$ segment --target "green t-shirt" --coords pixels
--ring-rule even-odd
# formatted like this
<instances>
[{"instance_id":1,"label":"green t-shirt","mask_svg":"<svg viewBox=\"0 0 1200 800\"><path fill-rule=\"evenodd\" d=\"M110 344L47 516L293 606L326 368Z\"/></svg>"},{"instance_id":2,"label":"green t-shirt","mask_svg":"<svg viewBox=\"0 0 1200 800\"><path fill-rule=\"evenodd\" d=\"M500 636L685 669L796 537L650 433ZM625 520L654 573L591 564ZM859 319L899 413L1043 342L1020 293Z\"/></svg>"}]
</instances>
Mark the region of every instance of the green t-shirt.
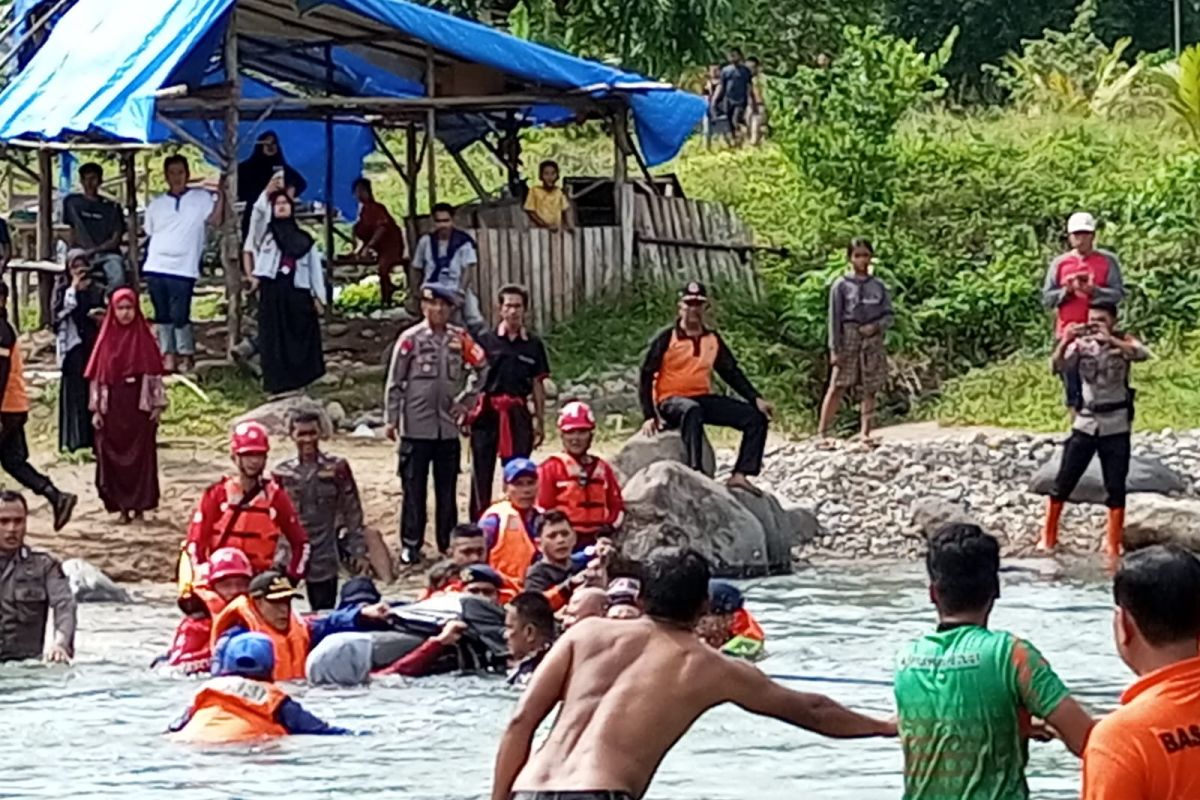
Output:
<instances>
[{"instance_id":1,"label":"green t-shirt","mask_svg":"<svg viewBox=\"0 0 1200 800\"><path fill-rule=\"evenodd\" d=\"M967 624L927 635L913 642L898 658L894 688L899 717L899 733L905 758L905 800L1023 800L1029 797L1024 771L1028 760L1027 738L1022 733L1031 716L1047 718L1070 693L1034 646L1010 634Z\"/></svg>"}]
</instances>

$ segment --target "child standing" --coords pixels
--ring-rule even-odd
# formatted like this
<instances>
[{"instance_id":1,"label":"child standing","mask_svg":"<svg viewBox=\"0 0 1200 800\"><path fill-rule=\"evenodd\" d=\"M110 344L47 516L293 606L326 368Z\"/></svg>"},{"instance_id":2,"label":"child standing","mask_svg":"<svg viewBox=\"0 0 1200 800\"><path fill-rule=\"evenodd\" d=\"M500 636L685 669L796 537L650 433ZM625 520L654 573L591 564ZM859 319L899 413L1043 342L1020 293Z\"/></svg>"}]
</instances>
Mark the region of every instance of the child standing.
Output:
<instances>
[{"instance_id":1,"label":"child standing","mask_svg":"<svg viewBox=\"0 0 1200 800\"><path fill-rule=\"evenodd\" d=\"M861 387L861 437L869 439L872 428L877 393L884 387L887 377L887 356L884 335L893 320L890 293L882 281L869 273L874 253L872 244L868 239L859 237L852 240L847 251L852 272L835 280L830 292L828 323L831 372L829 387L822 405L818 430L819 437L827 436L845 391L856 386Z\"/></svg>"}]
</instances>

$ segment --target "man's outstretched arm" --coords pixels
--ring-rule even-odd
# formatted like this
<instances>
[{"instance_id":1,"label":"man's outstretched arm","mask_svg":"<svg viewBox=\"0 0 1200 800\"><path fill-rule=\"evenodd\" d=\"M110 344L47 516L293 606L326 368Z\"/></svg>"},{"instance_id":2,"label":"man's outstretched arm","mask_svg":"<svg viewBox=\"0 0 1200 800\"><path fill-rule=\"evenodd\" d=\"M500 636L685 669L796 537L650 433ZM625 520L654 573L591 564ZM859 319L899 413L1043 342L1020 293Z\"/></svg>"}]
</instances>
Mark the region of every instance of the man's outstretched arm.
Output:
<instances>
[{"instance_id":1,"label":"man's outstretched arm","mask_svg":"<svg viewBox=\"0 0 1200 800\"><path fill-rule=\"evenodd\" d=\"M777 684L752 665L742 663L730 663L730 674L727 678L728 700L753 713L774 718L831 738L856 738L894 736L898 733L895 721L875 719L851 710L824 695L796 692Z\"/></svg>"},{"instance_id":2,"label":"man's outstretched arm","mask_svg":"<svg viewBox=\"0 0 1200 800\"><path fill-rule=\"evenodd\" d=\"M529 758L533 737L538 727L562 698L571 661L572 645L571 639L567 637L557 643L536 670L529 686L521 698L502 737L495 765L492 800L509 800L517 777Z\"/></svg>"}]
</instances>

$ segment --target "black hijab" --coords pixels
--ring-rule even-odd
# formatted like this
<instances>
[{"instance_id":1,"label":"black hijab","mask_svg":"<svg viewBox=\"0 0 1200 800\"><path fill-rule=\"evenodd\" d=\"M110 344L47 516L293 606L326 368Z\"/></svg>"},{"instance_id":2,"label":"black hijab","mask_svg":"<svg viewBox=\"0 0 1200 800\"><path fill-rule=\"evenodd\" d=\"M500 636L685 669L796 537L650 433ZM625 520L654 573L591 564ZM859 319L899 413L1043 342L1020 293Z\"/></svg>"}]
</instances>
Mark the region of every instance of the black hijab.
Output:
<instances>
[{"instance_id":1,"label":"black hijab","mask_svg":"<svg viewBox=\"0 0 1200 800\"><path fill-rule=\"evenodd\" d=\"M268 225L269 232L284 256L294 259L299 259L307 255L314 245L314 238L300 228L294 217L295 204L291 197L283 190L272 194L269 199L272 218ZM286 218L275 217L275 203L281 197L286 199L291 207L293 214Z\"/></svg>"},{"instance_id":2,"label":"black hijab","mask_svg":"<svg viewBox=\"0 0 1200 800\"><path fill-rule=\"evenodd\" d=\"M287 164L277 135L272 131L267 131L258 136L253 153L238 166L238 188L239 200L249 203L255 202L264 190L276 169L281 168L287 169ZM276 143L276 155L269 156L265 153L263 140L273 138Z\"/></svg>"}]
</instances>

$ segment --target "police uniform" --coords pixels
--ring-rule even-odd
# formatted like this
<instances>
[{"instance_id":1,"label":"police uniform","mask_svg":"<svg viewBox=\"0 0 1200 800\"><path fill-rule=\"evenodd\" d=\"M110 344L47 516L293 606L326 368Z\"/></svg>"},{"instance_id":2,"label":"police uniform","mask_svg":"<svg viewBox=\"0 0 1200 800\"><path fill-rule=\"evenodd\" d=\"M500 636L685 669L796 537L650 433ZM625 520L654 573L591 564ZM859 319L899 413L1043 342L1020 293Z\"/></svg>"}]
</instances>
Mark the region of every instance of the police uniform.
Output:
<instances>
[{"instance_id":1,"label":"police uniform","mask_svg":"<svg viewBox=\"0 0 1200 800\"><path fill-rule=\"evenodd\" d=\"M401 333L395 345L387 382L385 422L399 430L399 472L403 494L401 521L402 561L412 563L419 560L426 523L427 486L431 466L435 485L435 530L439 551L448 550L450 530L457 524L456 486L461 454L457 414L473 407L486 375L486 354L465 329L451 324L438 332L424 320ZM457 305L458 293L440 286L426 286L421 291L424 300L442 299Z\"/></svg>"},{"instance_id":2,"label":"police uniform","mask_svg":"<svg viewBox=\"0 0 1200 800\"><path fill-rule=\"evenodd\" d=\"M0 662L4 661L42 658L49 610L54 609L55 644L73 655L76 620L75 602L67 579L58 560L46 553L23 546L8 556L0 555Z\"/></svg>"}]
</instances>

